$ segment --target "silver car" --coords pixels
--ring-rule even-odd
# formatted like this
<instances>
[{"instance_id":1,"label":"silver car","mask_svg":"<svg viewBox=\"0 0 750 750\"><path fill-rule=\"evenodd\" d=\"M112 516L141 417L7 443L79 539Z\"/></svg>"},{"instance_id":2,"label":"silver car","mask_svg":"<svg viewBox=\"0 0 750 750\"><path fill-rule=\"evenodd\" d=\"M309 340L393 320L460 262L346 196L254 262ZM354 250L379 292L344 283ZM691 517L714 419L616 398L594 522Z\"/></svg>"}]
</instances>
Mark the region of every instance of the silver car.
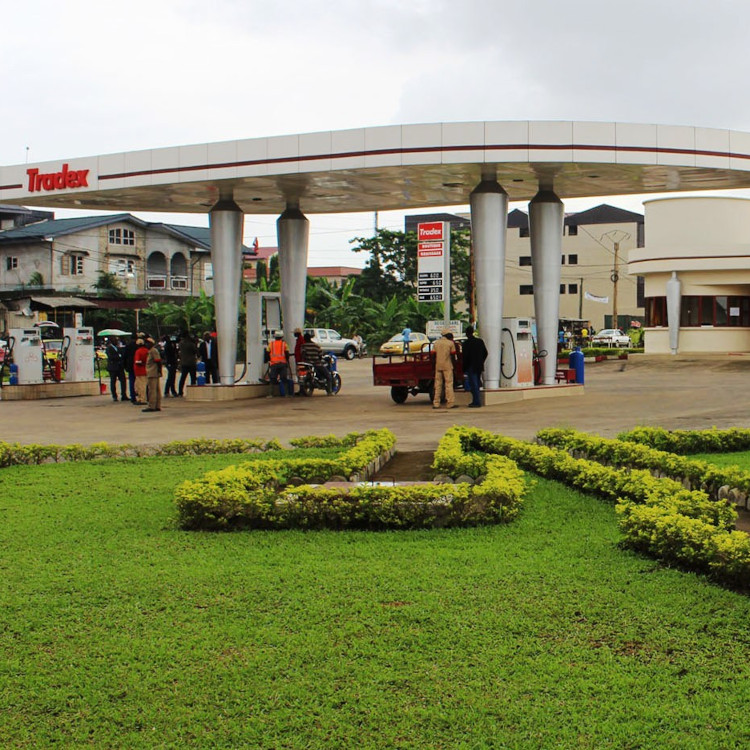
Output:
<instances>
[{"instance_id":1,"label":"silver car","mask_svg":"<svg viewBox=\"0 0 750 750\"><path fill-rule=\"evenodd\" d=\"M322 348L324 352L331 352L338 356L342 356L348 360L352 360L357 356L359 349L357 342L352 339L342 337L340 333L332 329L318 328L306 328L303 332L312 334L313 340L316 343Z\"/></svg>"}]
</instances>

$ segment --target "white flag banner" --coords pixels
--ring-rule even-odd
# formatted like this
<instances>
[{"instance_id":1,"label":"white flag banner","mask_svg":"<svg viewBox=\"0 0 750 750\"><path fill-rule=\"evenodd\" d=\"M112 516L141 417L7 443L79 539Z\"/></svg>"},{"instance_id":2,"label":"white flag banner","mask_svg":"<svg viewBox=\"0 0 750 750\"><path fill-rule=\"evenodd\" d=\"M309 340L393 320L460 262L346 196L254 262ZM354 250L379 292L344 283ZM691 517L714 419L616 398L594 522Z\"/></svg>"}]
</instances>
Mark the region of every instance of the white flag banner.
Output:
<instances>
[{"instance_id":1,"label":"white flag banner","mask_svg":"<svg viewBox=\"0 0 750 750\"><path fill-rule=\"evenodd\" d=\"M591 301L599 303L606 304L609 302L609 296L605 297L594 295L588 292L584 292L584 298Z\"/></svg>"}]
</instances>

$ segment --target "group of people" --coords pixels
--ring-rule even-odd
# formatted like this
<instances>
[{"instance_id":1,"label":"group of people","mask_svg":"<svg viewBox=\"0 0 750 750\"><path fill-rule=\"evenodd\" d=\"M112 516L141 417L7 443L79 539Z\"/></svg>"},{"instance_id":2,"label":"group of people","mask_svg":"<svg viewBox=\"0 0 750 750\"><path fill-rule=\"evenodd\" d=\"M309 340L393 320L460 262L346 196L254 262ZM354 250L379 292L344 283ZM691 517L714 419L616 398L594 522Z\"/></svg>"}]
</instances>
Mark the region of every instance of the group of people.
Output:
<instances>
[{"instance_id":1,"label":"group of people","mask_svg":"<svg viewBox=\"0 0 750 750\"><path fill-rule=\"evenodd\" d=\"M143 332L135 334L126 342L115 336L109 337L105 349L110 380L110 391L113 401L129 401L135 405L145 406L144 412L161 412L162 390L160 380L166 367L166 379L163 393L165 397L182 397L187 379L194 386L197 382L197 367L199 361L204 363L207 383L219 383L218 360L216 337L207 331L199 341L187 331L176 337L164 336L158 341ZM180 376L178 383L177 376L179 370Z\"/></svg>"},{"instance_id":2,"label":"group of people","mask_svg":"<svg viewBox=\"0 0 750 750\"><path fill-rule=\"evenodd\" d=\"M274 332L272 340L268 343L267 352L269 367L269 382L278 386L280 397L290 397L295 395L294 379L291 373L291 358L294 357L294 365L295 373L301 362L306 363L313 367L316 376L326 382L326 391L328 395L333 395L333 386L332 373L325 363L323 350L313 339L311 332L303 333L302 329L296 327L294 331L295 339L294 353L290 352L283 336L283 331L278 330Z\"/></svg>"},{"instance_id":3,"label":"group of people","mask_svg":"<svg viewBox=\"0 0 750 750\"><path fill-rule=\"evenodd\" d=\"M434 375L433 408L439 410L444 393L447 409L456 408L453 384L454 376L454 362L459 350L451 331L447 329L442 332L441 338L435 341L432 346L435 370ZM472 396L472 400L468 406L472 408L482 407L480 394L482 375L488 352L483 341L474 335L474 327L468 326L465 331L466 338L461 349L465 386Z\"/></svg>"}]
</instances>

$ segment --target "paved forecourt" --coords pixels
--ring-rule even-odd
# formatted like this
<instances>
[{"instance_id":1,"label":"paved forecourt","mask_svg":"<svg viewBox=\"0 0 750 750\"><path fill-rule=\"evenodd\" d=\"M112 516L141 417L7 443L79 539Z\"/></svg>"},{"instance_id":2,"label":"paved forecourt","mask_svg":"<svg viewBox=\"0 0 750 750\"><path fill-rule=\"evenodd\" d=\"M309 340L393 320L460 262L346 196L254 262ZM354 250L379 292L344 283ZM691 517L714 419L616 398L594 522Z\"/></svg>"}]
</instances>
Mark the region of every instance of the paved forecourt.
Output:
<instances>
[{"instance_id":1,"label":"paved forecourt","mask_svg":"<svg viewBox=\"0 0 750 750\"><path fill-rule=\"evenodd\" d=\"M123 442L150 444L199 437L279 438L283 442L303 434L341 434L386 426L395 432L400 450L431 450L451 424L470 424L529 440L542 426L569 426L608 436L642 423L672 428L697 429L750 426L750 356L656 358L647 361L636 356L625 362L616 360L587 366L584 396L574 399L550 399L489 406L479 409L432 410L427 396L411 397L402 406L391 402L388 388L371 386L371 360L341 362L343 391L332 398L316 392L312 398L266 399L243 402L194 403L180 399L164 399L162 413L145 414L128 403L113 403L109 395L42 401L0 402L3 441L28 443Z\"/></svg>"}]
</instances>

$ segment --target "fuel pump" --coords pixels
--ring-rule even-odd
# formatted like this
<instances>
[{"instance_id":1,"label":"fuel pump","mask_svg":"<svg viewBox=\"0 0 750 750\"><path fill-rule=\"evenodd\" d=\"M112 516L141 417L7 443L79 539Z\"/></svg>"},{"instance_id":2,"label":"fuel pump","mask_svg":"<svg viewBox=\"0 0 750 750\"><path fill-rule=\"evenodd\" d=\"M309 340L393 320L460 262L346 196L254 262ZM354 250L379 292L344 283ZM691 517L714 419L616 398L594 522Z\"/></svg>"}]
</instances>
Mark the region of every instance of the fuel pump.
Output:
<instances>
[{"instance_id":1,"label":"fuel pump","mask_svg":"<svg viewBox=\"0 0 750 750\"><path fill-rule=\"evenodd\" d=\"M501 356L501 375L500 384L501 388L516 387L530 387L534 385L533 361L533 340L532 331L533 321L529 318L502 318Z\"/></svg>"},{"instance_id":2,"label":"fuel pump","mask_svg":"<svg viewBox=\"0 0 750 750\"><path fill-rule=\"evenodd\" d=\"M282 329L281 302L281 295L277 292L247 292L246 297L246 347L248 382L257 383L262 381L267 366L265 362L265 352L268 342L274 331Z\"/></svg>"},{"instance_id":3,"label":"fuel pump","mask_svg":"<svg viewBox=\"0 0 750 750\"><path fill-rule=\"evenodd\" d=\"M10 336L9 341L11 348L14 363L17 367L18 384L38 384L43 382L43 352L40 331L34 327L29 329L9 329Z\"/></svg>"},{"instance_id":4,"label":"fuel pump","mask_svg":"<svg viewBox=\"0 0 750 750\"><path fill-rule=\"evenodd\" d=\"M94 370L94 357L95 357L93 328L87 327L80 327L76 328L63 328L63 350L60 355L66 372L66 380L70 382L93 381L95 377ZM66 348L66 339L69 344Z\"/></svg>"}]
</instances>

